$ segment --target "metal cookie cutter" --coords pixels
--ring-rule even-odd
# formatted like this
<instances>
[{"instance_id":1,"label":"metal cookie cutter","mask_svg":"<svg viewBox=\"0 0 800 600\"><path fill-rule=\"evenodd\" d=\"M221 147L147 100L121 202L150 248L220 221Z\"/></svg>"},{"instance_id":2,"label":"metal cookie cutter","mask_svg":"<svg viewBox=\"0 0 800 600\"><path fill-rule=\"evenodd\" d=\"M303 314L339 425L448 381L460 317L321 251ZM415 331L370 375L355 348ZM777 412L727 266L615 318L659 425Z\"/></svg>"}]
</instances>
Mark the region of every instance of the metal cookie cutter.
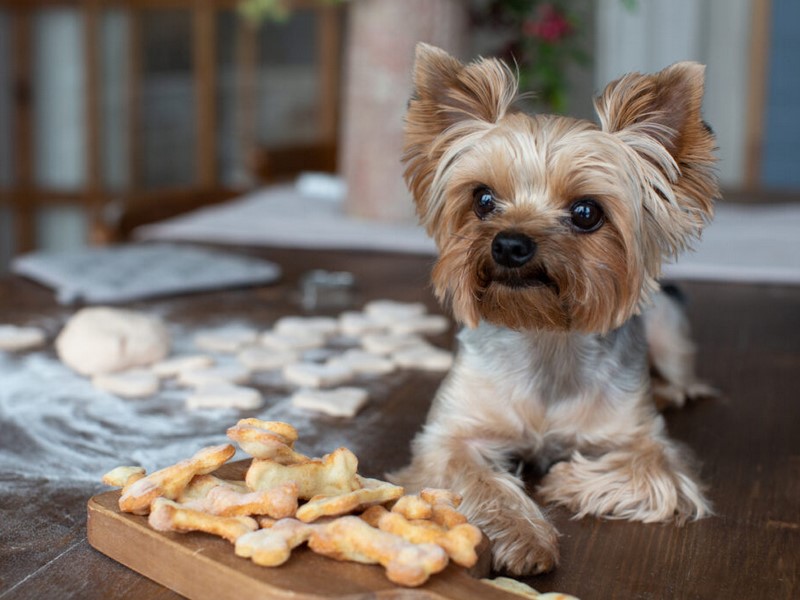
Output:
<instances>
[{"instance_id":1,"label":"metal cookie cutter","mask_svg":"<svg viewBox=\"0 0 800 600\"><path fill-rule=\"evenodd\" d=\"M326 308L341 308L352 305L355 285L355 278L351 272L335 272L323 270L313 270L303 276L300 283L301 303L304 309L311 310Z\"/></svg>"}]
</instances>

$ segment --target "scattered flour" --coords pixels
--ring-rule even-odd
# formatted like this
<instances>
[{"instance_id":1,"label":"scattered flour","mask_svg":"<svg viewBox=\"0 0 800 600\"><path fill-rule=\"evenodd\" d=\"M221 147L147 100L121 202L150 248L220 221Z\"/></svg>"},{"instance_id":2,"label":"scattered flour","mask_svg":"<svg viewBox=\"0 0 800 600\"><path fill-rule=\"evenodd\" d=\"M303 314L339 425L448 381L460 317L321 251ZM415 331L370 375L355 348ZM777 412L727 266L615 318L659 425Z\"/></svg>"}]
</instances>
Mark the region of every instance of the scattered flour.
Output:
<instances>
[{"instance_id":1,"label":"scattered flour","mask_svg":"<svg viewBox=\"0 0 800 600\"><path fill-rule=\"evenodd\" d=\"M61 488L78 486L94 493L104 473L119 465L141 465L150 472L192 455L200 448L226 442L225 429L245 417L286 421L296 427L300 435L297 451L314 456L321 456L344 445L359 455L369 455L384 429L382 405L406 376L401 372L358 382L369 391L370 403L354 420L325 417L291 405L291 395L297 388L286 382L279 371L254 374L252 383L262 394L264 402L260 409L213 408L192 411L186 408L187 389L170 380L163 381L160 390L152 396L135 400L125 399L95 388L89 379L74 372L59 360L52 348L21 354L0 352L0 480L15 481L49 480ZM169 331L173 343L172 357L195 353L194 339L197 329L170 324ZM241 365L234 354L216 354L212 356L218 365ZM160 316L169 324L168 312ZM246 458L241 452L234 459ZM242 327L254 325L243 321ZM56 323L47 330L56 330ZM358 342L352 338L351 347Z\"/></svg>"}]
</instances>

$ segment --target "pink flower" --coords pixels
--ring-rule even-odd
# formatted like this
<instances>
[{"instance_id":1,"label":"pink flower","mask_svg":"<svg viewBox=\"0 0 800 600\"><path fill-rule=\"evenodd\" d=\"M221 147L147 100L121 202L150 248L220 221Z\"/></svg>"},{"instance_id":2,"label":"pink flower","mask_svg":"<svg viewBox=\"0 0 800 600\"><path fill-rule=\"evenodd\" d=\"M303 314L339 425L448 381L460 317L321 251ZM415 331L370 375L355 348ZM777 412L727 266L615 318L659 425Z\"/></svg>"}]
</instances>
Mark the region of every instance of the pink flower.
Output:
<instances>
[{"instance_id":1,"label":"pink flower","mask_svg":"<svg viewBox=\"0 0 800 600\"><path fill-rule=\"evenodd\" d=\"M567 36L572 32L572 26L563 14L558 10L556 6L550 3L543 3L537 9L534 18L525 21L523 25L523 30L524 34L541 40L548 43L555 43Z\"/></svg>"}]
</instances>

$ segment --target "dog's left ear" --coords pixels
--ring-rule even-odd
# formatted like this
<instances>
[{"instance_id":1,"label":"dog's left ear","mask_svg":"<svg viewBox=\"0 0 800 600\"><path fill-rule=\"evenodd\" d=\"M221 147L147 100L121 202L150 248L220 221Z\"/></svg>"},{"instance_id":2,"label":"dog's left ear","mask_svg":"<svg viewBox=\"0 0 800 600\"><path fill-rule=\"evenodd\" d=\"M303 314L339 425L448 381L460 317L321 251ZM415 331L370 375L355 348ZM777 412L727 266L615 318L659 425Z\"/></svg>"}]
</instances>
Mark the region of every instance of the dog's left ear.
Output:
<instances>
[{"instance_id":1,"label":"dog's left ear","mask_svg":"<svg viewBox=\"0 0 800 600\"><path fill-rule=\"evenodd\" d=\"M719 195L718 182L714 168L716 143L712 130L702 119L701 110L704 87L704 66L691 62L680 62L654 74L629 74L611 83L594 102L603 130L617 135L645 159L642 163L645 171L656 169L659 176L647 178L651 188L644 200L651 226L664 254L673 254L682 249L690 238L697 236L713 213L712 203Z\"/></svg>"}]
</instances>

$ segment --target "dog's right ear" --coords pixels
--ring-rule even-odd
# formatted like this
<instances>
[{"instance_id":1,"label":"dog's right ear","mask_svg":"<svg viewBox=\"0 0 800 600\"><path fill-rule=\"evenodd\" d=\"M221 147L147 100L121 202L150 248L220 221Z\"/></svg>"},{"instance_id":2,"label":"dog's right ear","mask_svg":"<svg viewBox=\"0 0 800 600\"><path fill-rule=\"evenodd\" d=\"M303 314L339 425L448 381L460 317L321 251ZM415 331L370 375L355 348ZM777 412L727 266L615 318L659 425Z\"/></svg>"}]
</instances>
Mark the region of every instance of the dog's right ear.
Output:
<instances>
[{"instance_id":1,"label":"dog's right ear","mask_svg":"<svg viewBox=\"0 0 800 600\"><path fill-rule=\"evenodd\" d=\"M510 104L514 101L517 89L517 79L504 63L495 59L480 59L466 66L441 49L424 43L418 43L416 49L413 77L414 89L409 108L433 108L437 122L428 122L440 131L463 119L477 119L487 122L494 123L502 117Z\"/></svg>"},{"instance_id":2,"label":"dog's right ear","mask_svg":"<svg viewBox=\"0 0 800 600\"><path fill-rule=\"evenodd\" d=\"M432 197L432 187L443 157L458 142L464 140L473 134L485 131L504 116L516 98L518 80L504 63L495 59L484 59L465 65L439 48L420 42L416 48L416 57L413 72L414 91L409 103L406 119L404 156L402 160L406 163L405 178L415 200L419 216L430 232L435 228L441 198Z\"/></svg>"}]
</instances>

